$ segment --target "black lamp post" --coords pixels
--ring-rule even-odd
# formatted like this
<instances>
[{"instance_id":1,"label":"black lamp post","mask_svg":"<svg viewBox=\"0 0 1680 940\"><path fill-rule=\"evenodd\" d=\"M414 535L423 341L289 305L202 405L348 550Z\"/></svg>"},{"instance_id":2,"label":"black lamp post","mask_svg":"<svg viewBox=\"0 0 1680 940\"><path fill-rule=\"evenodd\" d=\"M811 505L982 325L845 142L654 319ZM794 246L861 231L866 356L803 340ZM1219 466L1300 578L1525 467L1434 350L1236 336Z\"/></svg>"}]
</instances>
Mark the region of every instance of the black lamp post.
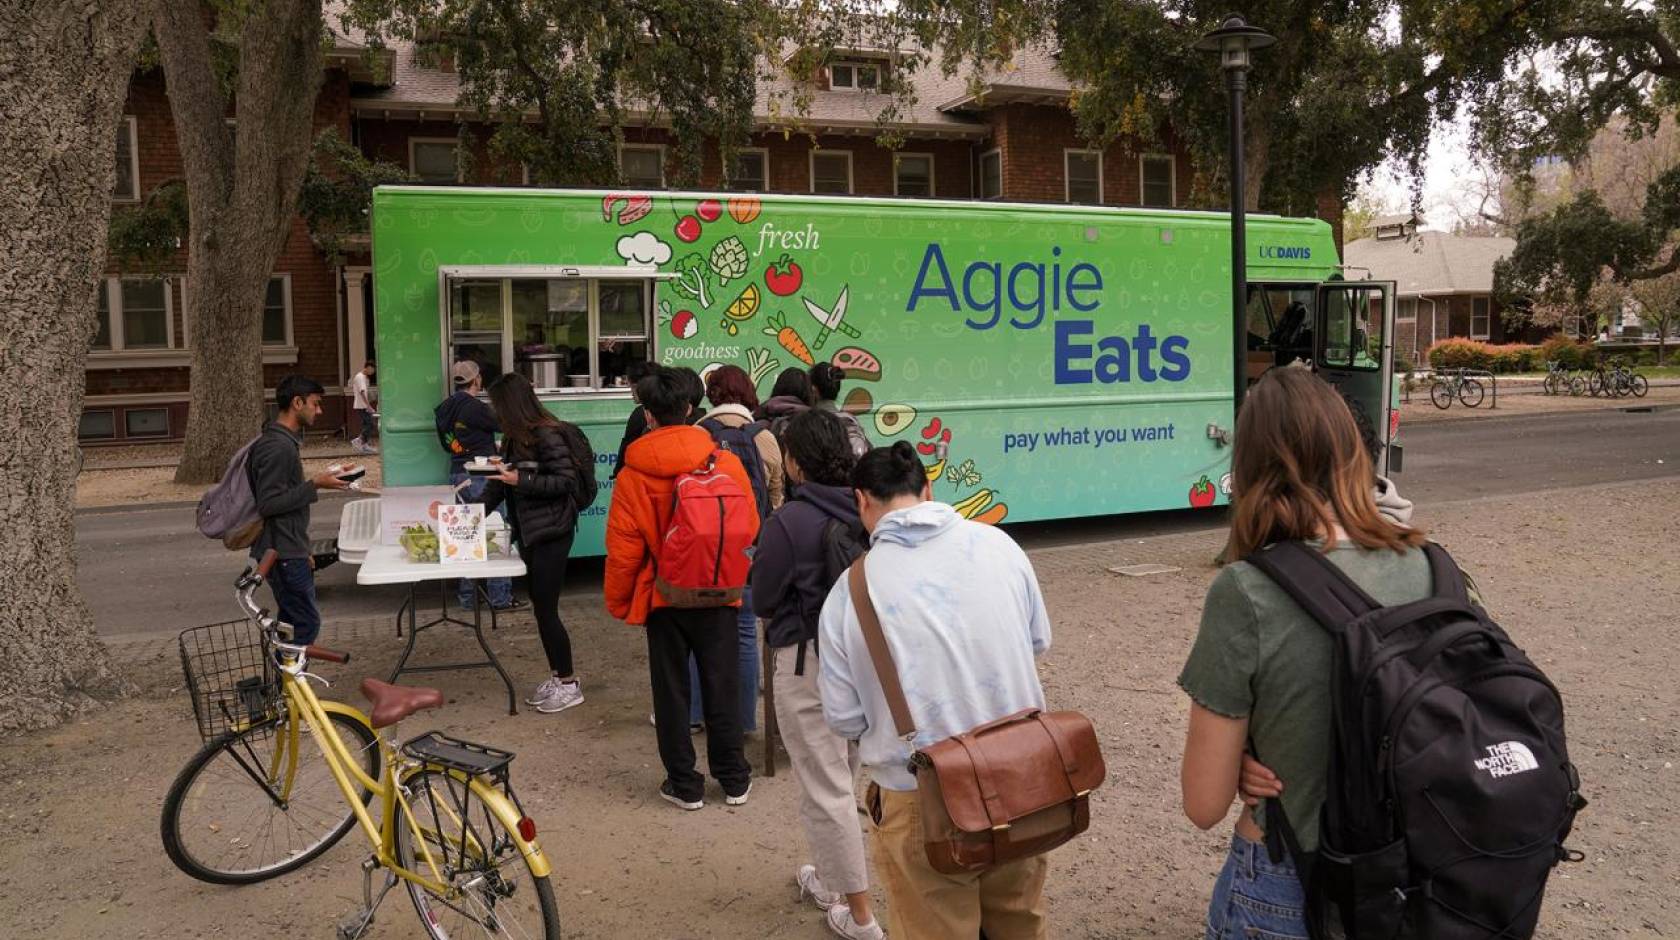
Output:
<instances>
[{"instance_id":1,"label":"black lamp post","mask_svg":"<svg viewBox=\"0 0 1680 940\"><path fill-rule=\"evenodd\" d=\"M1256 27L1250 26L1241 14L1232 14L1225 19L1220 27L1206 35L1194 47L1199 50L1219 53L1229 95L1232 275L1234 411L1240 407L1246 393L1247 328L1244 145L1243 99L1250 67L1250 51L1274 45L1276 38Z\"/></svg>"}]
</instances>

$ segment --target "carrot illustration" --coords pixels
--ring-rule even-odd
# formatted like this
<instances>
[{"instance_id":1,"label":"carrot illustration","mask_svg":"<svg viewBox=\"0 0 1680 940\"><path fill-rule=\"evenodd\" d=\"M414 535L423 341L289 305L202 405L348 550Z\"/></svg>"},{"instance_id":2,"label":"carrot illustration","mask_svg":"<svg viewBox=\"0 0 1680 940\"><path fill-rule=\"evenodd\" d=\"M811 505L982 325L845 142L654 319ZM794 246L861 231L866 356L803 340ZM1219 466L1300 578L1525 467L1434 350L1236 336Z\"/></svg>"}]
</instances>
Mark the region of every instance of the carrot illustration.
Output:
<instances>
[{"instance_id":1,"label":"carrot illustration","mask_svg":"<svg viewBox=\"0 0 1680 940\"><path fill-rule=\"evenodd\" d=\"M784 314L778 313L766 319L767 325L761 332L774 336L783 348L808 365L814 365L814 360L810 350L805 342L794 329L786 324Z\"/></svg>"}]
</instances>

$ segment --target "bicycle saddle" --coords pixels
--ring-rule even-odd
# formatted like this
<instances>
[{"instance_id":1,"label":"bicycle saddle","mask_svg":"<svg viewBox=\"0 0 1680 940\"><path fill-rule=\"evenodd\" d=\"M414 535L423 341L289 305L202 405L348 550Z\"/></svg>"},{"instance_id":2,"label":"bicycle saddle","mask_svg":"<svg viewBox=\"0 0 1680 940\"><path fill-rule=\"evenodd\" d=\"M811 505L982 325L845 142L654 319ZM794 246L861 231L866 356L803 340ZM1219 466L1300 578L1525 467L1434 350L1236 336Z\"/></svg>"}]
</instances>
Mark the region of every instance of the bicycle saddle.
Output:
<instances>
[{"instance_id":1,"label":"bicycle saddle","mask_svg":"<svg viewBox=\"0 0 1680 940\"><path fill-rule=\"evenodd\" d=\"M364 678L359 688L371 706L370 722L375 729L389 726L418 711L442 706L445 698L440 691L430 688L401 686L370 678Z\"/></svg>"}]
</instances>

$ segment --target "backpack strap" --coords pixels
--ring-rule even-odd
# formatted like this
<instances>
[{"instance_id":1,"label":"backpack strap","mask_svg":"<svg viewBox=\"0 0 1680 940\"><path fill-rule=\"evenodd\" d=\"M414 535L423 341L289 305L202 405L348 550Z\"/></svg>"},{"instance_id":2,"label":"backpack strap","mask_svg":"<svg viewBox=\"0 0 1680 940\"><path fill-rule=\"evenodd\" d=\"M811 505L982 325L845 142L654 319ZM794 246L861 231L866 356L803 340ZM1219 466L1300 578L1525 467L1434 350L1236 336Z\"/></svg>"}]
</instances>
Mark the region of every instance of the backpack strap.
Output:
<instances>
[{"instance_id":1,"label":"backpack strap","mask_svg":"<svg viewBox=\"0 0 1680 940\"><path fill-rule=\"evenodd\" d=\"M1310 615L1329 631L1336 632L1351 620L1382 607L1338 567L1327 559L1324 554L1297 541L1287 541L1266 546L1244 560L1267 575Z\"/></svg>"},{"instance_id":2,"label":"backpack strap","mask_svg":"<svg viewBox=\"0 0 1680 940\"><path fill-rule=\"evenodd\" d=\"M915 726L893 657L874 606L868 592L865 564L867 553L855 561L848 572L849 588L853 607L888 705L898 736L909 742L915 734Z\"/></svg>"},{"instance_id":3,"label":"backpack strap","mask_svg":"<svg viewBox=\"0 0 1680 940\"><path fill-rule=\"evenodd\" d=\"M1443 547L1433 541L1426 541L1423 548L1430 566L1434 597L1438 599L1459 601L1469 607L1470 601L1466 580L1460 568Z\"/></svg>"}]
</instances>

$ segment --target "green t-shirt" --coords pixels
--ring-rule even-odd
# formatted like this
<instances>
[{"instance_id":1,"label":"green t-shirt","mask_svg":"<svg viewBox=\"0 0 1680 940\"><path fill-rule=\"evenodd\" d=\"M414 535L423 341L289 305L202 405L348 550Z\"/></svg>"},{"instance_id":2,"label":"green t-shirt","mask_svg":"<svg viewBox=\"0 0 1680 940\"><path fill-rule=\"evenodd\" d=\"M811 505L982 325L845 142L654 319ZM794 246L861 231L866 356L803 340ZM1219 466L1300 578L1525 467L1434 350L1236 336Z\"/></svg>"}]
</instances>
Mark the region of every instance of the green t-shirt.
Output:
<instances>
[{"instance_id":1,"label":"green t-shirt","mask_svg":"<svg viewBox=\"0 0 1680 940\"><path fill-rule=\"evenodd\" d=\"M1328 633L1285 594L1268 576L1246 563L1236 562L1223 569L1209 588L1197 637L1178 683L1202 707L1229 718L1247 718L1256 757L1284 781L1283 806L1304 852L1317 850L1319 815L1325 795L1331 708L1329 699L1332 643ZM1328 557L1375 600L1388 607L1431 597L1432 581L1426 555L1416 548L1400 554L1387 550L1364 550L1342 539ZM1263 814L1256 811L1256 821L1264 828ZM1471 599L1481 603L1472 582Z\"/></svg>"}]
</instances>

